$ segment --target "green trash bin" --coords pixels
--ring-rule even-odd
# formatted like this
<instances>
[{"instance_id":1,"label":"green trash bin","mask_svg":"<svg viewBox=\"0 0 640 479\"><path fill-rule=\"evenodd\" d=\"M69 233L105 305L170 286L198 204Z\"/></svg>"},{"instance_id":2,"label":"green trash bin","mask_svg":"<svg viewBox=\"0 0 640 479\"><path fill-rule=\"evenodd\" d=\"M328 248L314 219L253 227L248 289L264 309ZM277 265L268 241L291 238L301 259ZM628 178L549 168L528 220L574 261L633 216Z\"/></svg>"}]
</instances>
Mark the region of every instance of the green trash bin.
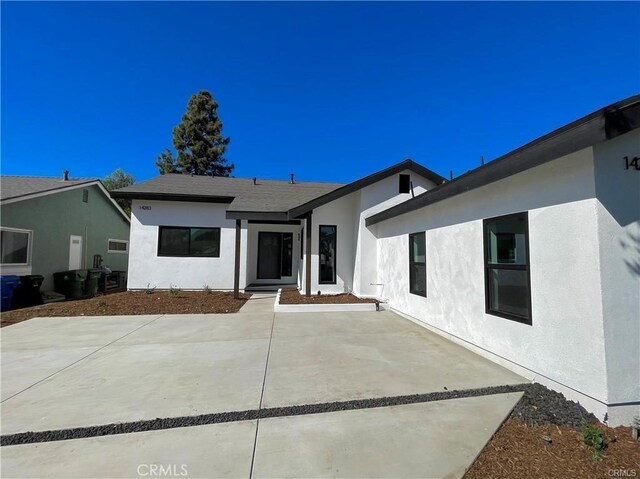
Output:
<instances>
[{"instance_id":1,"label":"green trash bin","mask_svg":"<svg viewBox=\"0 0 640 479\"><path fill-rule=\"evenodd\" d=\"M84 286L84 295L87 297L94 297L97 291L98 287L98 282L101 275L101 269L88 269L86 279Z\"/></svg>"},{"instance_id":2,"label":"green trash bin","mask_svg":"<svg viewBox=\"0 0 640 479\"><path fill-rule=\"evenodd\" d=\"M55 291L61 294L64 294L67 299L81 299L84 295L85 282L87 277L87 270L73 270L56 273L54 273L54 287Z\"/></svg>"}]
</instances>

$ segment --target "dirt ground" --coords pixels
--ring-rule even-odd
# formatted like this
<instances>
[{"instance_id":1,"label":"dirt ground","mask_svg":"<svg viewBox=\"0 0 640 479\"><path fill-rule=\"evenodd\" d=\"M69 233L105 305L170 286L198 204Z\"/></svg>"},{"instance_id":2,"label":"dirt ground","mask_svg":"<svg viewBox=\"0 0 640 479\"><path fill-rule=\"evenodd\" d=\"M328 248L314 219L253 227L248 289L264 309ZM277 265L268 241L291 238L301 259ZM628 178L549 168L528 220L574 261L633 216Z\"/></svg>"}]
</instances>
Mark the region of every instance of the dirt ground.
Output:
<instances>
[{"instance_id":1,"label":"dirt ground","mask_svg":"<svg viewBox=\"0 0 640 479\"><path fill-rule=\"evenodd\" d=\"M640 441L632 440L631 429L627 427L610 428L600 426L605 432L606 446L602 460L594 460L593 449L583 443L580 431L564 426L551 425L537 426L529 426L517 418L510 418L499 430L485 448L464 477L466 479L486 479L509 478L530 479L547 478L597 478L620 477L640 477ZM550 443L545 441L545 437L552 439Z\"/></svg>"},{"instance_id":2,"label":"dirt ground","mask_svg":"<svg viewBox=\"0 0 640 479\"><path fill-rule=\"evenodd\" d=\"M97 296L89 299L52 303L30 308L4 312L0 315L1 325L3 327L36 317L67 316L95 316L120 315L165 314L232 313L237 312L251 295L247 294L241 294L239 299L233 299L233 292L199 291L156 291L149 293L145 291L130 291Z\"/></svg>"},{"instance_id":3,"label":"dirt ground","mask_svg":"<svg viewBox=\"0 0 640 479\"><path fill-rule=\"evenodd\" d=\"M349 293L333 295L312 295L308 297L301 295L297 289L283 289L280 298L280 304L336 304L359 303L372 303L376 301L373 299L367 299L359 298Z\"/></svg>"}]
</instances>

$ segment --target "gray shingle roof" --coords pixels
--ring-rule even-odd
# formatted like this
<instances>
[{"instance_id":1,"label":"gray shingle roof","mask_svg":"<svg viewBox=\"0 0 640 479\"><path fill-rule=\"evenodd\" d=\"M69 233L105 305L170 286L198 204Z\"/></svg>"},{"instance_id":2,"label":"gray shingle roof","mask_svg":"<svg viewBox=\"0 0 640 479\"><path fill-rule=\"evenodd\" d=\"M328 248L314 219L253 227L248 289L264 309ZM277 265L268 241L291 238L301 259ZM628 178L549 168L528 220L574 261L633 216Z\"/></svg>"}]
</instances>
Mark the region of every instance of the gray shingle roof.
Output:
<instances>
[{"instance_id":1,"label":"gray shingle roof","mask_svg":"<svg viewBox=\"0 0 640 479\"><path fill-rule=\"evenodd\" d=\"M16 176L0 176L0 200L5 200L17 198L33 194L47 192L96 181L98 180L89 178L81 179L72 179L65 181L60 178L44 177Z\"/></svg>"},{"instance_id":2,"label":"gray shingle roof","mask_svg":"<svg viewBox=\"0 0 640 479\"><path fill-rule=\"evenodd\" d=\"M254 186L253 179L224 177L194 176L179 174L167 174L127 187L112 192L112 197L119 197L149 199L175 199L182 197L196 201L218 200L230 203L228 211L249 212L285 212L294 207L298 206L343 186L344 184L315 182L296 182L291 185L288 181L266 180L258 180Z\"/></svg>"}]
</instances>

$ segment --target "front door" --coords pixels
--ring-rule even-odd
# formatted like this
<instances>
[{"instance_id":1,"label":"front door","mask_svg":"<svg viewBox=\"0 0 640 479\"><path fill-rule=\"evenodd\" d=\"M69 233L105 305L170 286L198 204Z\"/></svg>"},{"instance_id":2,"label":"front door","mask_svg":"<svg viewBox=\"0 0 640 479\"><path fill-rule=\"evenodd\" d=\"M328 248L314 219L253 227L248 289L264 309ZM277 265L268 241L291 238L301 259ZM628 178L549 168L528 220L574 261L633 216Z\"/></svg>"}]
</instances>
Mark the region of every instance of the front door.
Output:
<instances>
[{"instance_id":1,"label":"front door","mask_svg":"<svg viewBox=\"0 0 640 479\"><path fill-rule=\"evenodd\" d=\"M82 236L70 235L69 258L69 270L74 270L81 269L82 265L83 244L83 240Z\"/></svg>"},{"instance_id":2,"label":"front door","mask_svg":"<svg viewBox=\"0 0 640 479\"><path fill-rule=\"evenodd\" d=\"M282 234L278 232L258 232L258 258L257 279L281 279Z\"/></svg>"}]
</instances>

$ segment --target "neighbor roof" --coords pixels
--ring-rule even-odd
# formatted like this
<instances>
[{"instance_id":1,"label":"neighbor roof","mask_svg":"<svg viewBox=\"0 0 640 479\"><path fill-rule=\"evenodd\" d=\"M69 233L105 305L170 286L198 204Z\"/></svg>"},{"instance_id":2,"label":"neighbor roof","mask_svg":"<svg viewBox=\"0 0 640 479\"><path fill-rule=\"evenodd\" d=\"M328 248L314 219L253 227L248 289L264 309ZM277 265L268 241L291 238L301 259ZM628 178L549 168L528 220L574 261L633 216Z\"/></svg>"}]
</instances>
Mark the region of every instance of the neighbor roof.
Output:
<instances>
[{"instance_id":1,"label":"neighbor roof","mask_svg":"<svg viewBox=\"0 0 640 479\"><path fill-rule=\"evenodd\" d=\"M127 222L131 222L129 218L119 205L115 202L99 179L83 178L85 179L72 179L64 180L59 178L45 177L17 176L0 176L0 202L4 204L20 202L26 200L37 197L58 193L67 189L75 188L83 186L96 186L113 206Z\"/></svg>"},{"instance_id":2,"label":"neighbor roof","mask_svg":"<svg viewBox=\"0 0 640 479\"><path fill-rule=\"evenodd\" d=\"M365 223L369 226L412 211L500 180L601 142L611 139L640 127L640 95L636 95L605 107L535 140L486 164L432 189L414 198L366 218Z\"/></svg>"},{"instance_id":3,"label":"neighbor roof","mask_svg":"<svg viewBox=\"0 0 640 479\"><path fill-rule=\"evenodd\" d=\"M15 199L36 194L53 191L92 182L99 181L96 179L76 179L64 180L60 178L25 176L0 176L0 200L3 201L11 199Z\"/></svg>"}]
</instances>

